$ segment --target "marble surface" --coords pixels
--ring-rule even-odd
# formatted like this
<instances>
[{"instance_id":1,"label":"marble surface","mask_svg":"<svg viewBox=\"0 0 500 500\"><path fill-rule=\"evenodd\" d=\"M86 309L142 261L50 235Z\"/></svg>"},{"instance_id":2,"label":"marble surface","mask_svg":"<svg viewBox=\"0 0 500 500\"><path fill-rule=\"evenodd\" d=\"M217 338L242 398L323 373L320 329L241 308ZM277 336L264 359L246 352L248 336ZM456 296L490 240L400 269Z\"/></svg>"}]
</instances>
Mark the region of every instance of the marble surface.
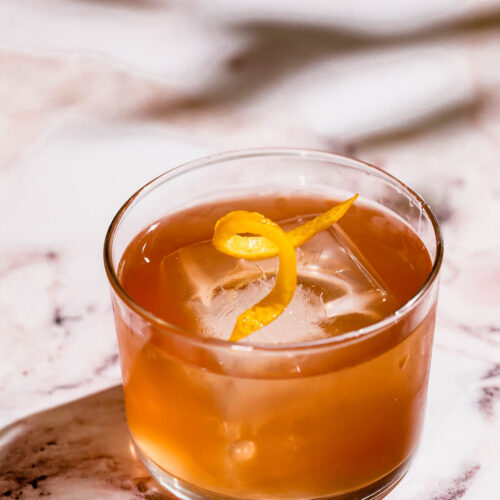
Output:
<instances>
[{"instance_id":1,"label":"marble surface","mask_svg":"<svg viewBox=\"0 0 500 500\"><path fill-rule=\"evenodd\" d=\"M6 427L0 437L0 497L76 499L80 498L167 499L131 454L124 420L118 360L108 289L100 255L104 233L117 208L138 186L170 167L208 153L255 146L299 146L346 153L378 165L410 184L432 204L443 226L446 248L424 438L412 469L397 489L387 497L391 500L493 500L499 497L500 469L500 2L491 0L426 0L417 2L344 0L307 2L268 0L212 0L1 0L0 15L0 427Z\"/></svg>"}]
</instances>

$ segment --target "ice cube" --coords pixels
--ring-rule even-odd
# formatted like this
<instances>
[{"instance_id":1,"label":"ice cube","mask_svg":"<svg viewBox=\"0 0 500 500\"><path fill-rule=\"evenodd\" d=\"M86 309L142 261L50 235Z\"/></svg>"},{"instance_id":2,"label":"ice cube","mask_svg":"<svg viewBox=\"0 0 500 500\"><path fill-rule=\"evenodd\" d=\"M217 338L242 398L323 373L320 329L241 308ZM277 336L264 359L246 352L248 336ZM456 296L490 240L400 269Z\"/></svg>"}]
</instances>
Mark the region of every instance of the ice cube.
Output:
<instances>
[{"instance_id":1,"label":"ice cube","mask_svg":"<svg viewBox=\"0 0 500 500\"><path fill-rule=\"evenodd\" d=\"M381 319L396 308L396 303L393 295L383 280L351 239L337 224L325 231L321 232L298 249L298 265L299 283L307 279L322 289L321 296L324 304L326 319L319 323L332 334L344 333L347 321L350 325L349 329L360 328Z\"/></svg>"},{"instance_id":2,"label":"ice cube","mask_svg":"<svg viewBox=\"0 0 500 500\"><path fill-rule=\"evenodd\" d=\"M245 340L249 342L276 343L290 343L307 341L325 337L328 335L319 324L320 319L326 319L325 311L321 297L299 284L291 302L282 314L273 322L248 336ZM267 278L254 281L237 288L223 288L215 295L209 308L205 309L198 306L197 313L204 335L221 339L228 339L238 315L251 307L267 294L274 284L274 278Z\"/></svg>"},{"instance_id":3,"label":"ice cube","mask_svg":"<svg viewBox=\"0 0 500 500\"><path fill-rule=\"evenodd\" d=\"M246 338L244 342L273 343L296 343L324 338L368 325L380 319L396 308L390 291L356 246L339 226L335 226L316 235L297 250L298 284L294 297L282 315L274 321ZM277 258L254 261L247 261L227 256L218 252L209 241L182 248L163 259L161 285L171 303L169 307L183 312L177 316L184 318L183 327L194 329L201 335L219 339L229 339L237 316L256 303L270 291L274 283L277 266ZM294 221L282 225L286 231L292 228L300 221Z\"/></svg>"}]
</instances>

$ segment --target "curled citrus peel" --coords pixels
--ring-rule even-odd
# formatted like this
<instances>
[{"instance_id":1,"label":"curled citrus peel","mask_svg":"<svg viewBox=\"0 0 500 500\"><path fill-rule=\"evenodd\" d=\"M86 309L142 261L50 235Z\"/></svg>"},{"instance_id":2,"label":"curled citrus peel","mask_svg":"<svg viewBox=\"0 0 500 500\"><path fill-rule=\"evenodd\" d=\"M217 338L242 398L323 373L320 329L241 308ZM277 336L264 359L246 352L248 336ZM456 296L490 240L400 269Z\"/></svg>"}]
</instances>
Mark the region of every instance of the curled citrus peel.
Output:
<instances>
[{"instance_id":1,"label":"curled citrus peel","mask_svg":"<svg viewBox=\"0 0 500 500\"><path fill-rule=\"evenodd\" d=\"M279 264L277 276L273 289L259 302L238 316L229 340L235 342L242 339L276 319L285 309L292 299L297 285L297 272L295 248L301 245L318 233L326 229L339 220L347 211L357 198L358 194L341 203L297 228L285 233L279 225L257 212L239 211L233 211L218 220L215 226L212 241L216 249L227 255L248 260L256 260L279 256ZM250 234L256 236L247 236L242 234Z\"/></svg>"}]
</instances>

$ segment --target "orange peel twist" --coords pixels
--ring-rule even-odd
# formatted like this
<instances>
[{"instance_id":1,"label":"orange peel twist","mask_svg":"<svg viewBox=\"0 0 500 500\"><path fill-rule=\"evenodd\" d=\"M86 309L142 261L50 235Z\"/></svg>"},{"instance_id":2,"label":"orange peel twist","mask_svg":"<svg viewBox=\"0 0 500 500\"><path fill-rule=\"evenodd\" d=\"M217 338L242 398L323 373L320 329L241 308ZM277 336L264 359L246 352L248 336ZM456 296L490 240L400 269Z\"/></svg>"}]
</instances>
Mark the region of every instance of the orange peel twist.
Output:
<instances>
[{"instance_id":1,"label":"orange peel twist","mask_svg":"<svg viewBox=\"0 0 500 500\"><path fill-rule=\"evenodd\" d=\"M279 256L279 265L276 280L273 288L262 300L238 316L229 341L236 342L244 338L275 320L285 309L292 299L297 285L297 272L295 248L301 245L318 233L326 229L339 220L347 211L357 198L358 194L352 197L302 225L286 233L282 230L280 226L260 213L244 211L233 211L218 220L215 226L212 242L216 249L227 255L248 260L264 259ZM242 234L251 234L256 236L242 236Z\"/></svg>"}]
</instances>

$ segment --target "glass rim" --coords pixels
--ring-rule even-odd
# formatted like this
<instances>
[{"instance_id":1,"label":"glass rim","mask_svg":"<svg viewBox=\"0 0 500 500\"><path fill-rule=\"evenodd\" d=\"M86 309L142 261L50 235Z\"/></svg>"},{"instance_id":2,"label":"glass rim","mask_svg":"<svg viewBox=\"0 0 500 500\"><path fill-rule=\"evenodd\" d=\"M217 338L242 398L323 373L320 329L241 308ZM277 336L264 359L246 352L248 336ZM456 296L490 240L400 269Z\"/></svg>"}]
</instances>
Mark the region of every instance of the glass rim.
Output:
<instances>
[{"instance_id":1,"label":"glass rim","mask_svg":"<svg viewBox=\"0 0 500 500\"><path fill-rule=\"evenodd\" d=\"M399 320L415 308L425 297L438 276L443 259L444 245L442 233L437 217L427 202L415 191L391 174L369 163L343 155L324 151L298 148L254 148L250 149L228 151L202 157L198 159L183 163L164 172L145 184L129 197L114 216L106 233L103 252L105 270L109 281L114 291L127 306L144 319L161 329L165 335L174 335L180 340L196 344L204 348L208 347L248 351L280 352L319 349L343 345L370 337ZM123 218L130 209L151 191L175 177L209 165L223 161L231 161L245 158L268 157L275 156L303 158L341 164L345 167L366 171L396 186L412 198L427 215L432 225L436 242L436 254L433 260L432 267L424 283L416 293L395 311L376 322L365 327L347 332L338 336L304 342L285 344L275 344L235 342L198 336L196 332L179 327L158 317L137 303L123 288L114 269L112 255L112 248L115 234Z\"/></svg>"}]
</instances>

